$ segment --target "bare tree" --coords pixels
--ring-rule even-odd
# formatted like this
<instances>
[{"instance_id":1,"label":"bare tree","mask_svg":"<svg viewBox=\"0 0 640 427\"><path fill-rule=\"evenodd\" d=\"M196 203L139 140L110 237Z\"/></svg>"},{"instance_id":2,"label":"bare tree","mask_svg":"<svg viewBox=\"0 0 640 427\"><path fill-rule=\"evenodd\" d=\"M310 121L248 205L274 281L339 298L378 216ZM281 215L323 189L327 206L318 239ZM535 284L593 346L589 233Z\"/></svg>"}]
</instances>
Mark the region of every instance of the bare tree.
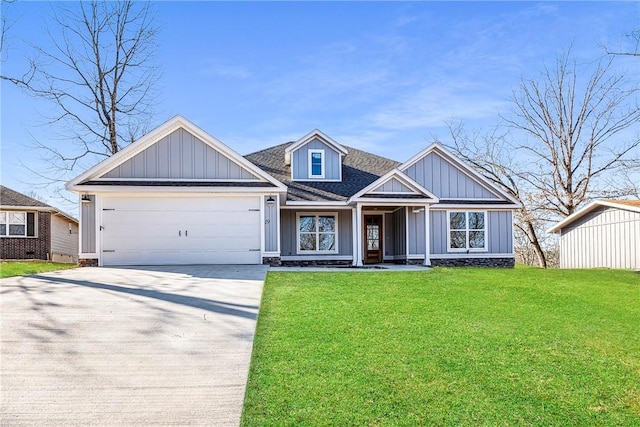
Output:
<instances>
[{"instance_id":1,"label":"bare tree","mask_svg":"<svg viewBox=\"0 0 640 427\"><path fill-rule=\"evenodd\" d=\"M93 156L110 156L132 141L143 132L152 112L154 86L158 79L154 59L158 29L155 25L150 3L123 1L93 1L54 6L47 30L52 46L34 46L35 55L29 61L29 70L20 78L1 77L23 88L29 94L50 101L54 106L54 113L44 115L45 125L58 132L56 137L34 142L40 152L47 153L46 158L58 174L73 170L79 160Z\"/></svg>"},{"instance_id":2,"label":"bare tree","mask_svg":"<svg viewBox=\"0 0 640 427\"><path fill-rule=\"evenodd\" d=\"M630 165L638 163L640 140L625 134L640 122L640 112L636 99L638 88L628 83L623 76L611 72L611 60L594 65L589 76L589 64L579 67L569 53L559 56L553 69L545 68L537 79L522 79L518 89L513 92L514 113L502 118L510 131L510 135L492 133L481 138L471 137L458 128L450 126L454 151L523 204L523 208L518 212L516 228L528 239L535 252L540 266L546 267L544 231L549 222L570 215L588 200L605 195L610 197L622 195L623 189L607 187L607 183L614 182L613 176L623 175ZM522 142L514 141L522 135Z\"/></svg>"},{"instance_id":3,"label":"bare tree","mask_svg":"<svg viewBox=\"0 0 640 427\"><path fill-rule=\"evenodd\" d=\"M584 80L576 61L571 59L570 52L557 58L555 69L546 68L538 80L521 80L518 90L513 92L514 114L503 119L515 130L522 131L529 137L526 142L517 146L518 150L525 153L531 162L530 172L521 176L531 188L542 197L547 211L562 217L570 215L586 201L607 189L599 187L597 179L602 175L615 173L638 160L640 139L630 138L626 142L624 133L640 122L640 109L637 103L638 88L629 84L622 75L611 73L611 60L596 64L590 76Z\"/></svg>"},{"instance_id":4,"label":"bare tree","mask_svg":"<svg viewBox=\"0 0 640 427\"><path fill-rule=\"evenodd\" d=\"M488 133L482 135L478 132L470 134L466 131L461 123L448 122L450 144L449 148L477 170L486 178L504 190L521 204L521 208L516 211L514 224L515 228L516 254L520 262L527 264L532 264L535 258L539 266L547 268L547 261L544 243L538 230L542 229L547 215L537 202L539 198L527 191L526 180L522 178L522 167L513 146L508 130L503 127L497 127Z\"/></svg>"},{"instance_id":5,"label":"bare tree","mask_svg":"<svg viewBox=\"0 0 640 427\"><path fill-rule=\"evenodd\" d=\"M622 56L629 56L640 57L640 28L632 30L625 38L629 41L629 46L615 49L610 48L605 45L602 46L607 54L611 55Z\"/></svg>"}]
</instances>

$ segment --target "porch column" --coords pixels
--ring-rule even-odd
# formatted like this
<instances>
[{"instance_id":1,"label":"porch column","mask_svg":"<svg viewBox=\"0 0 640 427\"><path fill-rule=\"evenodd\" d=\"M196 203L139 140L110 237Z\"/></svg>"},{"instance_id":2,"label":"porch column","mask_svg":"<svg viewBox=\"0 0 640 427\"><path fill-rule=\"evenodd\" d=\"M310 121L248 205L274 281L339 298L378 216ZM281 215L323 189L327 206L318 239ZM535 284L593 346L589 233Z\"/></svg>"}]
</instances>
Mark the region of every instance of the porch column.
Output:
<instances>
[{"instance_id":1,"label":"porch column","mask_svg":"<svg viewBox=\"0 0 640 427\"><path fill-rule=\"evenodd\" d=\"M352 263L353 266L357 266L358 252L358 245L357 232L358 228L357 213L357 208L351 208L352 218L352 252L353 256Z\"/></svg>"},{"instance_id":2,"label":"porch column","mask_svg":"<svg viewBox=\"0 0 640 427\"><path fill-rule=\"evenodd\" d=\"M431 266L430 257L430 216L429 205L425 205L424 215L425 217L425 251L424 266Z\"/></svg>"},{"instance_id":3,"label":"porch column","mask_svg":"<svg viewBox=\"0 0 640 427\"><path fill-rule=\"evenodd\" d=\"M355 251L356 259L356 266L362 266L362 245L363 247L362 240L362 207L360 204L356 204L356 228L354 236L355 236L356 252Z\"/></svg>"}]
</instances>

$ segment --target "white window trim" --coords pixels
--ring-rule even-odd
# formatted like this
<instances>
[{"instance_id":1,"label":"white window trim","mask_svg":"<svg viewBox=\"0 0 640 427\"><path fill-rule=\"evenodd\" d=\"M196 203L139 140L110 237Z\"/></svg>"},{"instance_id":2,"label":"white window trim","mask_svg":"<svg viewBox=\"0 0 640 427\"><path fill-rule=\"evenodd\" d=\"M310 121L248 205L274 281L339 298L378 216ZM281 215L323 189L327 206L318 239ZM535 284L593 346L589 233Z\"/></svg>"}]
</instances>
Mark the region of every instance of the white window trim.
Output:
<instances>
[{"instance_id":1,"label":"white window trim","mask_svg":"<svg viewBox=\"0 0 640 427\"><path fill-rule=\"evenodd\" d=\"M488 252L488 218L487 211L481 210L446 210L447 238L447 252L469 253L474 252ZM485 234L484 244L484 248L469 248L469 213L483 213L484 217L484 229L482 230ZM450 213L465 213L465 217L466 227L464 231L466 231L465 248L452 248L451 245ZM481 231L475 229L472 231Z\"/></svg>"},{"instance_id":2,"label":"white window trim","mask_svg":"<svg viewBox=\"0 0 640 427\"><path fill-rule=\"evenodd\" d=\"M338 225L338 212L296 212L296 253L300 255L309 254L335 254L339 253L338 240L339 242ZM335 221L334 225L335 243L333 250L308 250L310 251L300 249L300 216L316 216L316 234L320 233L317 229L317 216L333 216ZM317 238L316 243L317 245L318 239Z\"/></svg>"},{"instance_id":3,"label":"white window trim","mask_svg":"<svg viewBox=\"0 0 640 427\"><path fill-rule=\"evenodd\" d=\"M28 213L33 213L26 211L18 211L2 210L1 212L5 213L6 217L5 221L6 231L7 234L0 234L0 237L7 238L23 238L32 239L38 237L38 226L37 222L39 217L34 213L34 236L28 236ZM25 221L24 226L24 235L9 235L9 214L15 214L20 213L24 214Z\"/></svg>"},{"instance_id":4,"label":"white window trim","mask_svg":"<svg viewBox=\"0 0 640 427\"><path fill-rule=\"evenodd\" d=\"M308 174L309 178L317 178L324 179L325 177L325 149L308 149ZM321 154L321 175L314 175L312 172L312 158L313 154L317 154L317 153Z\"/></svg>"}]
</instances>

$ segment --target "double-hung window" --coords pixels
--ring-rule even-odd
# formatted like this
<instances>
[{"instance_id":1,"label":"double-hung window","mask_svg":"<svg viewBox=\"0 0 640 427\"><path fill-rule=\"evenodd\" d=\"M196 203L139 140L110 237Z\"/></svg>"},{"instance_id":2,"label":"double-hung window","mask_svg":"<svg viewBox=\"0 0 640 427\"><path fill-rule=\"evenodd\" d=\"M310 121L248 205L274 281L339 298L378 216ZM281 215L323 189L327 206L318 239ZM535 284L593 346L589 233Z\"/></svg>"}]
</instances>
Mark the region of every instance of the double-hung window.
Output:
<instances>
[{"instance_id":1,"label":"double-hung window","mask_svg":"<svg viewBox=\"0 0 640 427\"><path fill-rule=\"evenodd\" d=\"M337 214L333 213L300 213L297 215L298 235L298 253L337 253Z\"/></svg>"},{"instance_id":2,"label":"double-hung window","mask_svg":"<svg viewBox=\"0 0 640 427\"><path fill-rule=\"evenodd\" d=\"M309 157L308 161L309 165L309 178L324 178L325 174L324 155L324 150L309 150Z\"/></svg>"},{"instance_id":3,"label":"double-hung window","mask_svg":"<svg viewBox=\"0 0 640 427\"><path fill-rule=\"evenodd\" d=\"M20 237L35 236L35 229L34 225L35 219L34 213L7 211L0 211L0 236L11 237Z\"/></svg>"},{"instance_id":4,"label":"double-hung window","mask_svg":"<svg viewBox=\"0 0 640 427\"><path fill-rule=\"evenodd\" d=\"M450 251L487 251L487 243L486 212L478 211L471 211L467 212L459 211L450 211L448 214L448 238L449 244L448 246Z\"/></svg>"}]
</instances>

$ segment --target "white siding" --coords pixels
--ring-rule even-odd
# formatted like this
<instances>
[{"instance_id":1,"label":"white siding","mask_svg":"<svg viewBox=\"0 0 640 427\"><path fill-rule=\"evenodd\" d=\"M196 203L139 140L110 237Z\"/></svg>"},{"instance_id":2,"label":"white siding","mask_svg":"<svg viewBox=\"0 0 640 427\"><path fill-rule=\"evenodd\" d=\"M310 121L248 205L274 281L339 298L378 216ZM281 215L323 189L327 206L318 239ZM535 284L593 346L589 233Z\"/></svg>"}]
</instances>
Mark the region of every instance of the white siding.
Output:
<instances>
[{"instance_id":1,"label":"white siding","mask_svg":"<svg viewBox=\"0 0 640 427\"><path fill-rule=\"evenodd\" d=\"M640 213L615 208L601 207L575 222L561 231L560 246L560 268L596 268L600 267L630 269L640 269Z\"/></svg>"},{"instance_id":2,"label":"white siding","mask_svg":"<svg viewBox=\"0 0 640 427\"><path fill-rule=\"evenodd\" d=\"M66 218L52 214L51 217L51 259L55 262L77 262L79 253L78 226L76 223L70 221Z\"/></svg>"}]
</instances>

